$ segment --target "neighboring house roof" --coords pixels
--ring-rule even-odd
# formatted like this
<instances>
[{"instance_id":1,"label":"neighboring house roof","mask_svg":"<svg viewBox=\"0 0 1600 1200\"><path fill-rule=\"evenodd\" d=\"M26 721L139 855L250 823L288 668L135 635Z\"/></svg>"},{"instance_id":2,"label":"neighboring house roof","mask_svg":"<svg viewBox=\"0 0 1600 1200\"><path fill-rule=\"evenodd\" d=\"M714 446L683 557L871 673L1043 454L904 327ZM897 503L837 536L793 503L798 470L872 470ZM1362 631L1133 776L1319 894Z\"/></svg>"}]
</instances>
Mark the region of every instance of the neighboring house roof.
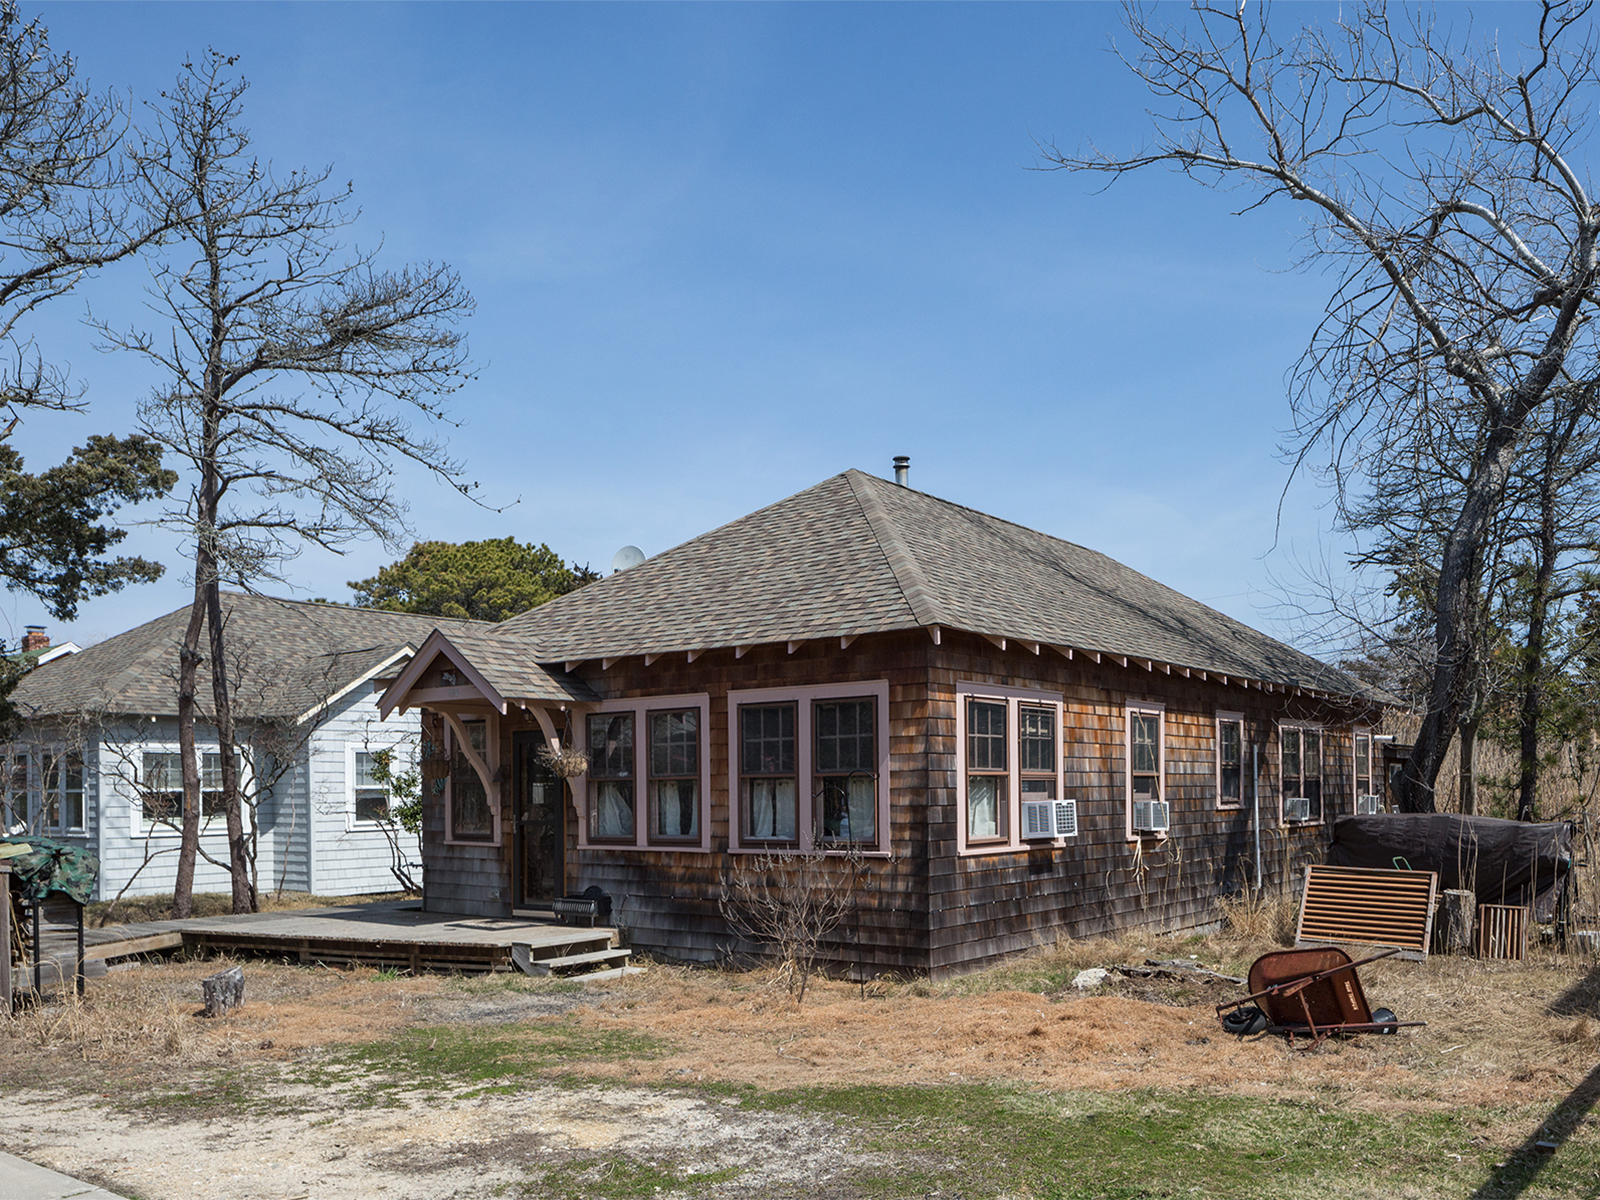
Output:
<instances>
[{"instance_id":1,"label":"neighboring house roof","mask_svg":"<svg viewBox=\"0 0 1600 1200\"><path fill-rule=\"evenodd\" d=\"M34 666L42 665L64 656L81 652L82 648L69 641L35 650L15 652L6 656L15 661L27 662Z\"/></svg>"},{"instance_id":2,"label":"neighboring house roof","mask_svg":"<svg viewBox=\"0 0 1600 1200\"><path fill-rule=\"evenodd\" d=\"M936 627L1129 658L1280 685L1358 696L1373 694L1356 679L1094 551L853 469L492 628L485 641L519 653L530 642L545 663L859 635L864 633Z\"/></svg>"},{"instance_id":3,"label":"neighboring house roof","mask_svg":"<svg viewBox=\"0 0 1600 1200\"><path fill-rule=\"evenodd\" d=\"M478 630L493 628L485 623L224 592L223 606L236 708L241 717L306 717L413 651L437 628L469 641ZM185 607L56 662L49 671L29 672L11 697L26 717L82 712L115 714L168 715L176 712L178 651L190 614ZM202 667L199 691L202 712L212 708L209 668ZM543 672L535 663L523 670Z\"/></svg>"}]
</instances>

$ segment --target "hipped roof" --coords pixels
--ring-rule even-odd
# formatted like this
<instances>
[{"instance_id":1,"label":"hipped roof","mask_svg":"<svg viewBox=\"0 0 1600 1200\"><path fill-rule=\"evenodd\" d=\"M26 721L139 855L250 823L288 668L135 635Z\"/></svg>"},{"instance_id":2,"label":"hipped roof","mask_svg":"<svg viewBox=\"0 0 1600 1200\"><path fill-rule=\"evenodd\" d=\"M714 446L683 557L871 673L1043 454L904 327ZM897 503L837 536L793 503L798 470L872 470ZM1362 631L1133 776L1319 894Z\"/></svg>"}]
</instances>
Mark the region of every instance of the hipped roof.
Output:
<instances>
[{"instance_id":1,"label":"hipped roof","mask_svg":"<svg viewBox=\"0 0 1600 1200\"><path fill-rule=\"evenodd\" d=\"M858 635L875 632L936 627L1130 658L1278 685L1365 697L1371 694L1358 680L1092 550L852 469L497 626L486 642L514 637L547 664Z\"/></svg>"},{"instance_id":2,"label":"hipped roof","mask_svg":"<svg viewBox=\"0 0 1600 1200\"><path fill-rule=\"evenodd\" d=\"M306 716L420 646L435 629L476 648L482 633L495 627L488 623L224 592L222 600L236 711L246 717L296 718ZM72 713L167 715L176 714L178 654L190 614L185 607L27 674L13 696L25 716L51 716ZM211 709L209 666L201 666L201 709ZM530 655L518 675L549 677ZM563 691L551 684L551 696Z\"/></svg>"}]
</instances>

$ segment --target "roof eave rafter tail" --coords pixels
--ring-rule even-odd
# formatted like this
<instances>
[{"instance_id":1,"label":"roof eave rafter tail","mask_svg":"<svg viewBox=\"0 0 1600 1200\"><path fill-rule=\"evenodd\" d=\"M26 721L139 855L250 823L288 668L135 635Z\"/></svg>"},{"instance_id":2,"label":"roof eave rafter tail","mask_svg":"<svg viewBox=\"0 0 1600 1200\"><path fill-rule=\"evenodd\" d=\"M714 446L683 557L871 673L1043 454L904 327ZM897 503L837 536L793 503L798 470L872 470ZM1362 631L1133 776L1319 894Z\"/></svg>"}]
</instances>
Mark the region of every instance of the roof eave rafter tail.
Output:
<instances>
[{"instance_id":1,"label":"roof eave rafter tail","mask_svg":"<svg viewBox=\"0 0 1600 1200\"><path fill-rule=\"evenodd\" d=\"M707 652L708 648L692 649L687 651L687 662L692 663Z\"/></svg>"},{"instance_id":2,"label":"roof eave rafter tail","mask_svg":"<svg viewBox=\"0 0 1600 1200\"><path fill-rule=\"evenodd\" d=\"M840 638L840 650L848 649L857 639L861 635L855 634L850 635L842 635Z\"/></svg>"},{"instance_id":3,"label":"roof eave rafter tail","mask_svg":"<svg viewBox=\"0 0 1600 1200\"><path fill-rule=\"evenodd\" d=\"M940 645L942 635L940 626L936 625L929 625L925 627L934 645Z\"/></svg>"}]
</instances>

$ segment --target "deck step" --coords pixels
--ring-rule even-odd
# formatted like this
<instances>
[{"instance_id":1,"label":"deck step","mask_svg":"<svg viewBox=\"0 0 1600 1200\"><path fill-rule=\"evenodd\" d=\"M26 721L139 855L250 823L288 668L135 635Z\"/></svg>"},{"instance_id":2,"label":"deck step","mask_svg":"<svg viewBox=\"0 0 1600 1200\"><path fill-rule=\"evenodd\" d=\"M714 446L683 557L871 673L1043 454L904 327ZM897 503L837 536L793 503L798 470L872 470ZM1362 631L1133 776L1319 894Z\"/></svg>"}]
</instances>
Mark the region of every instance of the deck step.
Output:
<instances>
[{"instance_id":1,"label":"deck step","mask_svg":"<svg viewBox=\"0 0 1600 1200\"><path fill-rule=\"evenodd\" d=\"M514 944L512 948L512 960L518 968L530 975L547 976L557 971L577 967L590 967L602 964L608 967L625 966L632 952L625 949L604 949L590 952L543 957L533 957L529 952L534 948L523 944Z\"/></svg>"}]
</instances>

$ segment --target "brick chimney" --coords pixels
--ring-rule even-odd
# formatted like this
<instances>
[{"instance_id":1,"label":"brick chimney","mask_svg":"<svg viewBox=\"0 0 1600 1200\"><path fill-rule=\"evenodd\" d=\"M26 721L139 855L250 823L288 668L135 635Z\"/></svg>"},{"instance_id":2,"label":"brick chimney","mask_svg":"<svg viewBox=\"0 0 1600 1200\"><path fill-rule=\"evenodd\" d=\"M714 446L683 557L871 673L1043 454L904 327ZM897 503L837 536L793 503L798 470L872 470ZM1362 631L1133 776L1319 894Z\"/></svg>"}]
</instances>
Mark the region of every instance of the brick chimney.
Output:
<instances>
[{"instance_id":1,"label":"brick chimney","mask_svg":"<svg viewBox=\"0 0 1600 1200\"><path fill-rule=\"evenodd\" d=\"M50 637L44 631L44 626L30 625L25 627L25 633L22 643L22 653L28 653L50 649L51 642Z\"/></svg>"}]
</instances>

